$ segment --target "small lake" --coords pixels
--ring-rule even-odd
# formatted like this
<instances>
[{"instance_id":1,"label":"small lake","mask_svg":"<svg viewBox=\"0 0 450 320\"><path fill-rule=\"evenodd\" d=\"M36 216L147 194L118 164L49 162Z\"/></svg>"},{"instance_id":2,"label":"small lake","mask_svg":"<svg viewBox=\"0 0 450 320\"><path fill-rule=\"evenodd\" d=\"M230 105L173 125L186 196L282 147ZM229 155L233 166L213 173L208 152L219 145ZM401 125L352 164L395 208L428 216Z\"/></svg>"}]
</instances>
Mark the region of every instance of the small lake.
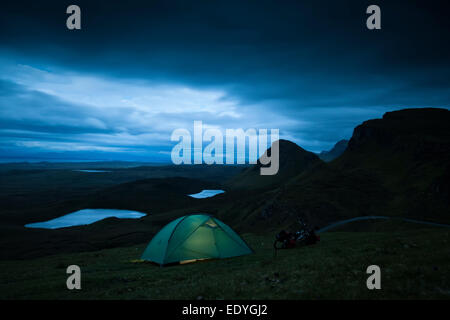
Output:
<instances>
[{"instance_id":1,"label":"small lake","mask_svg":"<svg viewBox=\"0 0 450 320\"><path fill-rule=\"evenodd\" d=\"M26 224L25 227L30 228L38 228L53 229L83 225L87 225L106 218L113 217L124 219L137 219L147 215L141 212L127 210L107 209L84 209L82 210L76 211L54 219L43 222L41 222Z\"/></svg>"},{"instance_id":2,"label":"small lake","mask_svg":"<svg viewBox=\"0 0 450 320\"><path fill-rule=\"evenodd\" d=\"M72 170L75 171L80 172L95 173L110 172L112 171L102 170Z\"/></svg>"},{"instance_id":3,"label":"small lake","mask_svg":"<svg viewBox=\"0 0 450 320\"><path fill-rule=\"evenodd\" d=\"M218 194L224 193L226 191L222 190L203 190L199 193L187 195L193 198L207 198L212 197Z\"/></svg>"}]
</instances>

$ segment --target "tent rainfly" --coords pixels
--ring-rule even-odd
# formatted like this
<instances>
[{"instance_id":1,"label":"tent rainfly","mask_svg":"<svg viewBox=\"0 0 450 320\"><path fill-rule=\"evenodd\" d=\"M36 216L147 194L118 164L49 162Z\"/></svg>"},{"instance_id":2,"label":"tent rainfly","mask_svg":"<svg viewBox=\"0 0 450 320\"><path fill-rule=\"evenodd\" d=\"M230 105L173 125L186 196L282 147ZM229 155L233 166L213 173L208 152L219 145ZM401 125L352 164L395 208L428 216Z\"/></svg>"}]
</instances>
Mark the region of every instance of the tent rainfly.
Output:
<instances>
[{"instance_id":1,"label":"tent rainfly","mask_svg":"<svg viewBox=\"0 0 450 320\"><path fill-rule=\"evenodd\" d=\"M253 253L253 251L241 238L241 237L228 226L216 218L203 214L196 214L181 217L171 222L162 228L152 239L143 253L141 259L153 262L162 266L169 264L178 263L182 264L206 259L223 258L245 255Z\"/></svg>"}]
</instances>

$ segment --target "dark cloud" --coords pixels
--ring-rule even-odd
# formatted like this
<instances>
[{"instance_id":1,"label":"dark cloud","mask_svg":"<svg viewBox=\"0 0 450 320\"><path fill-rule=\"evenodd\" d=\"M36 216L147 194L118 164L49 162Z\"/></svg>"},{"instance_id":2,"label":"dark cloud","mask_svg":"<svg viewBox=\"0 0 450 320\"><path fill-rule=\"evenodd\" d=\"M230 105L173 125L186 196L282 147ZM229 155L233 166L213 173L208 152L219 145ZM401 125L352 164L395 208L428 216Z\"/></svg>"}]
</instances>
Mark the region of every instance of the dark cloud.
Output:
<instances>
[{"instance_id":1,"label":"dark cloud","mask_svg":"<svg viewBox=\"0 0 450 320\"><path fill-rule=\"evenodd\" d=\"M242 114L239 124L248 126L273 124L279 126L282 133L314 151L329 147L337 140L349 137L354 126L368 117L378 117L385 111L407 107L449 107L450 89L450 24L447 1L376 1L382 11L382 30L370 31L365 28L366 9L373 1L324 1L136 1L76 1L82 10L82 30L69 31L65 27L67 1L16 1L3 4L0 13L0 55L5 65L22 64L57 74L76 73L109 79L123 83L138 82L150 85L161 83L212 91L224 91L218 102L234 101L238 109L230 111ZM29 88L21 88L17 81L0 81L1 108L26 115L32 108L39 110L41 117L33 116L29 120L0 117L1 128L58 134L66 133L68 141L80 134L118 134L125 129L130 136L146 133L143 126L134 124L131 118L123 115L135 112L131 108L124 110L112 105L108 114L101 114L89 106ZM160 112L153 116L154 122L180 123L197 118L215 125L233 125L234 118L229 116L215 117L210 113L193 110L191 115ZM152 128L152 132L167 136L170 130ZM291 122L284 119L299 120Z\"/></svg>"}]
</instances>

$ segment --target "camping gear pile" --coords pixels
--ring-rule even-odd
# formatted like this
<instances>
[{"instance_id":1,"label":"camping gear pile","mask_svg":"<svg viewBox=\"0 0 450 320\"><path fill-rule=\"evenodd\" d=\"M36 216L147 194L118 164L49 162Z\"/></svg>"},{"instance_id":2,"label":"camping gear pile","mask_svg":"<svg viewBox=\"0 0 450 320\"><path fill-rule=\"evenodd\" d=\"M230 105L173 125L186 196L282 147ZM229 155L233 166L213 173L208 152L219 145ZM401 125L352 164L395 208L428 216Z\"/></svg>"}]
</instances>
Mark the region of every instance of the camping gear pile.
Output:
<instances>
[{"instance_id":1,"label":"camping gear pile","mask_svg":"<svg viewBox=\"0 0 450 320\"><path fill-rule=\"evenodd\" d=\"M320 237L316 234L314 228L308 227L305 222L299 219L298 221L300 225L300 229L295 232L288 232L284 230L281 231L276 235L274 245L273 245L275 250L282 249L287 249L296 247L298 245L311 245L316 243L320 241Z\"/></svg>"}]
</instances>

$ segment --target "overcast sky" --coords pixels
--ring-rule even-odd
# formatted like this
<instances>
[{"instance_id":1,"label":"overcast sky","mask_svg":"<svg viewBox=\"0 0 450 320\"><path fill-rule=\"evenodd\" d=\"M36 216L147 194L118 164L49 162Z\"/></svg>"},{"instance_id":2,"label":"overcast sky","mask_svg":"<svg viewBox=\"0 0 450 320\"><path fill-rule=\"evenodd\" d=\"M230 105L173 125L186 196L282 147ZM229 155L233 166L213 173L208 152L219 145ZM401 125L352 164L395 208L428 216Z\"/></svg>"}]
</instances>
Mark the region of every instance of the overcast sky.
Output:
<instances>
[{"instance_id":1,"label":"overcast sky","mask_svg":"<svg viewBox=\"0 0 450 320\"><path fill-rule=\"evenodd\" d=\"M0 17L0 159L4 159L170 161L169 152L176 143L169 140L175 128L193 129L193 120L202 120L205 126L223 129L232 128L279 129L282 138L288 139L313 152L329 149L340 139L350 138L354 127L367 119L379 117L387 111L413 107L450 107L450 25L447 1L326 1L322 0L308 1L168 1L16 1L1 4ZM382 8L382 30L369 31L366 27L366 6L375 3ZM82 12L82 30L69 31L66 27L66 7L78 3Z\"/></svg>"}]
</instances>

